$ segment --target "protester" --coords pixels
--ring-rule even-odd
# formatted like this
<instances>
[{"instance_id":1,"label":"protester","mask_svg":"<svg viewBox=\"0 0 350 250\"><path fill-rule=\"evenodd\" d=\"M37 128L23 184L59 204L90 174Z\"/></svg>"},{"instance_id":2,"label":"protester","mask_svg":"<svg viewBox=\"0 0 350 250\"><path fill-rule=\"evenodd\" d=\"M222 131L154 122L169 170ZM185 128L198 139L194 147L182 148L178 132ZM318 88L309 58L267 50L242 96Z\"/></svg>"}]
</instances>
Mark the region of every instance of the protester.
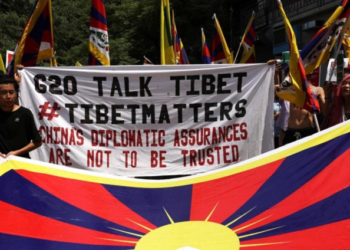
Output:
<instances>
[{"instance_id":1,"label":"protester","mask_svg":"<svg viewBox=\"0 0 350 250\"><path fill-rule=\"evenodd\" d=\"M288 123L288 127L285 136L283 140L283 145L290 143L313 134L317 132L316 122L314 118L313 114L306 110L298 107L294 104L290 104L289 118ZM310 80L310 75L307 75L307 78L309 86L313 95L317 96L317 98L320 104L321 110L324 109L325 101L325 96L323 88L319 87L313 86Z\"/></svg>"},{"instance_id":2,"label":"protester","mask_svg":"<svg viewBox=\"0 0 350 250\"><path fill-rule=\"evenodd\" d=\"M330 105L327 115L322 125L322 129L328 128L344 121L350 119L350 74L347 74L342 80L334 94L333 101ZM330 83L325 85L326 101L330 103L331 101L331 94L333 87Z\"/></svg>"},{"instance_id":3,"label":"protester","mask_svg":"<svg viewBox=\"0 0 350 250\"><path fill-rule=\"evenodd\" d=\"M280 133L280 140L282 145L284 145L297 140L313 134L317 132L316 123L314 120L313 114L304 109L299 108L294 104L289 104L289 113L288 124L287 129L282 129ZM307 75L308 84L309 84L311 91L313 95L317 96L319 102L321 107L321 110L324 109L325 103L325 96L323 88L319 87L313 86L310 80L311 75ZM275 88L278 93L279 90L279 76L275 73ZM278 64L278 60L270 60L266 63L271 64L276 64L276 69ZM287 116L286 112L283 115L284 122ZM280 122L281 126L285 127L282 120Z\"/></svg>"},{"instance_id":4,"label":"protester","mask_svg":"<svg viewBox=\"0 0 350 250\"><path fill-rule=\"evenodd\" d=\"M5 75L0 75L0 156L5 158L11 155L19 156L29 158L29 152L41 146L41 137L35 125L33 116L30 110L20 106L15 103L19 92L19 84L15 79Z\"/></svg>"},{"instance_id":5,"label":"protester","mask_svg":"<svg viewBox=\"0 0 350 250\"><path fill-rule=\"evenodd\" d=\"M326 117L329 112L330 107L331 109L332 103L332 93L335 86L335 88L338 87L331 82L326 82L323 87L325 95L325 106L323 110L324 116Z\"/></svg>"},{"instance_id":6,"label":"protester","mask_svg":"<svg viewBox=\"0 0 350 250\"><path fill-rule=\"evenodd\" d=\"M14 78L19 85L21 81L21 75L17 72L15 72L14 77ZM18 64L17 66L17 70L21 70L25 67L21 64Z\"/></svg>"}]
</instances>

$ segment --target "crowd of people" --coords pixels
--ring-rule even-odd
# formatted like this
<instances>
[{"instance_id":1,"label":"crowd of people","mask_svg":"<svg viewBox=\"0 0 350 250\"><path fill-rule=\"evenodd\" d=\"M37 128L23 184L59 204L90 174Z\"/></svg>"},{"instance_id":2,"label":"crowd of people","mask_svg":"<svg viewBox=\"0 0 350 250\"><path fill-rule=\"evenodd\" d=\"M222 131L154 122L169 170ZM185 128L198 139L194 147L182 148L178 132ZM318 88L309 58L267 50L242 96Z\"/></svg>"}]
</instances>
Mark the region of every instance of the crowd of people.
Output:
<instances>
[{"instance_id":1,"label":"crowd of people","mask_svg":"<svg viewBox=\"0 0 350 250\"><path fill-rule=\"evenodd\" d=\"M338 86L331 82L325 83L323 87L319 87L313 86L310 80L310 75L307 76L309 85L312 93L316 96L320 104L321 113L316 116L307 111L296 106L296 105L279 98L276 94L274 102L274 117L275 125L274 130L275 148L285 145L289 143L316 133L319 123L321 129L325 129L350 119L350 72L349 70ZM20 77L17 73L14 78L1 74L0 77L0 157L6 158L11 155L20 156L30 158L29 152L41 146L42 143L40 135L34 121L33 115L30 110L18 105L18 98ZM267 64L276 64L275 83L275 87L276 93L279 91L281 66L277 60L269 60Z\"/></svg>"}]
</instances>

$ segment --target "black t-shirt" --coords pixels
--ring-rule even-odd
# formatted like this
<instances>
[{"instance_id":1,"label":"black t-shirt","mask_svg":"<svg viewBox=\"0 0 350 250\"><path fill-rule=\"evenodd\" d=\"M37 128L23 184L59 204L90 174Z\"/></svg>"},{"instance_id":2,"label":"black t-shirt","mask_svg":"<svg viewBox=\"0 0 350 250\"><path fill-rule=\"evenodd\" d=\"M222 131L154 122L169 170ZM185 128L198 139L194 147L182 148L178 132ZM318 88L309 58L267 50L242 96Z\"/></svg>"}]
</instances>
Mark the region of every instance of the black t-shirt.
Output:
<instances>
[{"instance_id":1,"label":"black t-shirt","mask_svg":"<svg viewBox=\"0 0 350 250\"><path fill-rule=\"evenodd\" d=\"M23 107L19 107L18 109L12 112L5 112L0 107L0 152L4 154L20 149L28 145L31 141L36 142L40 141L41 137L36 127L33 116L30 110ZM20 156L30 158L28 153Z\"/></svg>"}]
</instances>

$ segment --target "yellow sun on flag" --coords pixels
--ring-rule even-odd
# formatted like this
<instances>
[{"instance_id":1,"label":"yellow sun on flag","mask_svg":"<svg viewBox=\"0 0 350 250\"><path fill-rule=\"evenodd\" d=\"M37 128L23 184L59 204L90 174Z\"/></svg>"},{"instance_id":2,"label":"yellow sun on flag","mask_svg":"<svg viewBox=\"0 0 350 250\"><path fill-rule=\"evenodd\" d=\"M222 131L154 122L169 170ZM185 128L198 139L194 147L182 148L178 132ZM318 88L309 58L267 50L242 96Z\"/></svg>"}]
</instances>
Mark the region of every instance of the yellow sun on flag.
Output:
<instances>
[{"instance_id":1,"label":"yellow sun on flag","mask_svg":"<svg viewBox=\"0 0 350 250\"><path fill-rule=\"evenodd\" d=\"M253 208L226 225L208 221L214 212L218 204L216 205L207 218L203 221L185 221L175 223L164 207L164 210L170 222L170 224L165 225L154 230L152 230L140 224L130 220L132 222L150 231L145 235L136 234L113 228L111 229L142 238L137 241L128 241L113 239L103 239L105 240L121 242L134 243L136 244L134 250L210 250L214 249L227 250L238 250L242 248L246 248L280 244L285 244L289 242L275 242L256 244L240 244L240 239L278 229L284 226L277 227L254 233L238 236L237 232L256 224L268 218L269 216L235 230L228 227L255 209Z\"/></svg>"},{"instance_id":2,"label":"yellow sun on flag","mask_svg":"<svg viewBox=\"0 0 350 250\"><path fill-rule=\"evenodd\" d=\"M140 240L136 245L135 250L191 250L210 250L214 249L227 250L239 250L240 244L238 236L229 228L217 223L204 221L186 221L163 226L155 230L150 232L140 239Z\"/></svg>"}]
</instances>

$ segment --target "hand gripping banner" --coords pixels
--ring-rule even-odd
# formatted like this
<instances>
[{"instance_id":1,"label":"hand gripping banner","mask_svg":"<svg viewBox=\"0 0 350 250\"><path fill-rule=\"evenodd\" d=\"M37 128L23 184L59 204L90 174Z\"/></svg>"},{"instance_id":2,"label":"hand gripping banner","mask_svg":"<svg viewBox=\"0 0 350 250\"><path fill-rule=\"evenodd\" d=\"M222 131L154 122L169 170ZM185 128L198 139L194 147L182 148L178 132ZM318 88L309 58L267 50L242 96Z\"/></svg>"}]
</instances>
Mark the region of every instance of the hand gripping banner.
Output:
<instances>
[{"instance_id":1,"label":"hand gripping banner","mask_svg":"<svg viewBox=\"0 0 350 250\"><path fill-rule=\"evenodd\" d=\"M273 148L273 82L274 66L263 64L225 65L156 66L146 68L142 66L92 67L25 68L22 73L21 94L21 103L32 110L43 139L43 146L31 153L32 159L78 168L129 176L187 175L203 172L227 166L266 152Z\"/></svg>"},{"instance_id":2,"label":"hand gripping banner","mask_svg":"<svg viewBox=\"0 0 350 250\"><path fill-rule=\"evenodd\" d=\"M90 250L132 250L211 250L215 249L226 250L248 249L253 250L350 249L350 177L349 161L350 157L350 123L347 122L289 145L230 167L195 176L161 181L137 180L70 168L14 157L2 161L0 168L0 235L1 249Z\"/></svg>"}]
</instances>

